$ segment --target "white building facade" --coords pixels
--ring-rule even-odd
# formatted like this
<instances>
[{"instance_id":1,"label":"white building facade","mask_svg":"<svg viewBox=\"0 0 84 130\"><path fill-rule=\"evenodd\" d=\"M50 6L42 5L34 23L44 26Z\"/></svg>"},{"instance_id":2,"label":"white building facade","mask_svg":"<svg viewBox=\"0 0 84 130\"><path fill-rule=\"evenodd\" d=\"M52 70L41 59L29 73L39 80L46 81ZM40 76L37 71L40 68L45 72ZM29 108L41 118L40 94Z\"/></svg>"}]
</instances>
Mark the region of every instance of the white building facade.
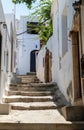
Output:
<instances>
[{"instance_id":1,"label":"white building facade","mask_svg":"<svg viewBox=\"0 0 84 130\"><path fill-rule=\"evenodd\" d=\"M35 65L35 69L36 68L35 61L36 63L37 51L38 51L40 47L39 48L40 44L40 40L38 38L38 34L29 34L27 31L27 22L39 22L36 20L31 20L27 17L29 16L21 16L20 20L18 21L17 22L17 30L16 28L17 32L17 74L27 74L29 72L33 72L36 70L32 70L31 66L32 66L31 64ZM35 57L30 56L34 53L35 53L34 55ZM31 59L31 58L35 58L36 59ZM33 62L32 64L32 60L34 60Z\"/></svg>"}]
</instances>

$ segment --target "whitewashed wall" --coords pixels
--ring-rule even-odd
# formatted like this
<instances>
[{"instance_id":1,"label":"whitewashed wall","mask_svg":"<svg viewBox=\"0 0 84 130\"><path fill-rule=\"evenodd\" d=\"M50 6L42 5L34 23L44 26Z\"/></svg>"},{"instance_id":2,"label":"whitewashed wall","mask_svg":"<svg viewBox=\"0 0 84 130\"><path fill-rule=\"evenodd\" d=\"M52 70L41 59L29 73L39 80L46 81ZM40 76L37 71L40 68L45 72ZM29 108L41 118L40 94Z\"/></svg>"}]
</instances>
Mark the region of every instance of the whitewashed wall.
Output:
<instances>
[{"instance_id":1,"label":"whitewashed wall","mask_svg":"<svg viewBox=\"0 0 84 130\"><path fill-rule=\"evenodd\" d=\"M53 35L49 40L46 45L46 46L45 46L39 51L38 58L37 63L38 61L37 74L38 78L42 81L44 82L44 75L43 71L44 73L43 62L43 58L45 55L45 47L49 48L49 49L52 53L52 82L56 82L58 85L61 91L65 96L68 101L70 97L69 96L67 93L67 91L72 80L72 55L71 50L72 52L71 47L71 39L69 37L69 33L72 28L72 26L74 11L72 5L72 3L75 1L71 0L67 0L69 1L64 0L60 1L61 0L54 0L54 2L52 6L52 10L51 13L53 20ZM66 53L64 55L62 54L63 48L63 46L66 46L63 42L62 37L63 34L61 33L63 32L62 27L62 15L65 15L66 12L67 20L67 29L66 27L67 34L66 39L67 37L66 41L67 39L67 45L68 47ZM65 7L67 8L64 8Z\"/></svg>"},{"instance_id":2,"label":"whitewashed wall","mask_svg":"<svg viewBox=\"0 0 84 130\"><path fill-rule=\"evenodd\" d=\"M15 34L16 36L15 27L15 17L13 13L8 13L10 14L5 14L5 19L7 27L7 36L8 34L7 39L8 53L8 59L9 57L8 63L9 61L8 68L8 72L9 80L6 82L10 83L10 79L11 73L13 73L14 71L15 73L14 59L15 61L14 57L15 59L14 54L14 53L16 49L15 42L16 44L15 40L16 41L15 37L16 39ZM12 44L13 44L13 46L12 50L13 48L12 53L13 57L12 58L12 72L11 71L11 48ZM13 37L13 41L12 41L11 40L12 36ZM14 43L10 43L12 42L13 42Z\"/></svg>"},{"instance_id":3,"label":"whitewashed wall","mask_svg":"<svg viewBox=\"0 0 84 130\"><path fill-rule=\"evenodd\" d=\"M10 55L11 50L10 37L8 29L6 22L5 17L2 6L1 1L0 2L0 32L2 36L2 40L1 45L2 43L1 53L0 51L1 55L1 71L0 69L1 73L0 80L1 81L0 86L0 102L2 102L2 98L4 94L5 90L5 89L7 86L8 79L10 72L10 62L11 64L10 59L10 57L11 53Z\"/></svg>"},{"instance_id":4,"label":"whitewashed wall","mask_svg":"<svg viewBox=\"0 0 84 130\"><path fill-rule=\"evenodd\" d=\"M18 36L17 37L17 45L18 43L17 52L17 73L20 74L25 74L29 72L30 72L30 55L31 51L35 50L39 50L40 46L40 42L37 37L37 35L33 34L23 33L22 35ZM26 16L22 16L19 22L18 23L19 28L18 26L17 30L17 34L21 33L27 30L26 24L27 26L27 21L29 21L28 16L24 17ZM35 21L33 22L38 22L36 21Z\"/></svg>"}]
</instances>

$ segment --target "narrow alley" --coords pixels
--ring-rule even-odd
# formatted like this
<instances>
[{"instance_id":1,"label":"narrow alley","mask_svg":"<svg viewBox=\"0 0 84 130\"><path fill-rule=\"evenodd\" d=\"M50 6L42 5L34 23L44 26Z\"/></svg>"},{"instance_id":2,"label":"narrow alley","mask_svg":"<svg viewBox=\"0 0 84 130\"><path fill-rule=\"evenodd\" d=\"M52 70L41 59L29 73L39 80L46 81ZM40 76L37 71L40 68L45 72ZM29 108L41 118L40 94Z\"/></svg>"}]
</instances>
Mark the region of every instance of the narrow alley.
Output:
<instances>
[{"instance_id":1,"label":"narrow alley","mask_svg":"<svg viewBox=\"0 0 84 130\"><path fill-rule=\"evenodd\" d=\"M84 0L38 0L0 0L0 130L84 130Z\"/></svg>"}]
</instances>

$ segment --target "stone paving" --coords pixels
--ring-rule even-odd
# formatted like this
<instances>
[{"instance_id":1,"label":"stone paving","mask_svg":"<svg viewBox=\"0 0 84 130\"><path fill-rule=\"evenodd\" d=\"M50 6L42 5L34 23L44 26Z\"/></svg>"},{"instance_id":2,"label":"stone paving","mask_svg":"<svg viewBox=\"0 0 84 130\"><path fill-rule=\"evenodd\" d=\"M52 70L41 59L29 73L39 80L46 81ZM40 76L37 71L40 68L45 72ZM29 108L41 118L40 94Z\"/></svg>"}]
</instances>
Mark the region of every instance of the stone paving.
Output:
<instances>
[{"instance_id":1,"label":"stone paving","mask_svg":"<svg viewBox=\"0 0 84 130\"><path fill-rule=\"evenodd\" d=\"M38 110L34 111L36 110L32 111L33 110L28 111L24 110L25 111L11 110L10 114L8 115L0 115L0 122L5 122L10 123L8 122L15 123L69 123L71 122L66 122L66 121L63 116L62 116L58 110Z\"/></svg>"}]
</instances>

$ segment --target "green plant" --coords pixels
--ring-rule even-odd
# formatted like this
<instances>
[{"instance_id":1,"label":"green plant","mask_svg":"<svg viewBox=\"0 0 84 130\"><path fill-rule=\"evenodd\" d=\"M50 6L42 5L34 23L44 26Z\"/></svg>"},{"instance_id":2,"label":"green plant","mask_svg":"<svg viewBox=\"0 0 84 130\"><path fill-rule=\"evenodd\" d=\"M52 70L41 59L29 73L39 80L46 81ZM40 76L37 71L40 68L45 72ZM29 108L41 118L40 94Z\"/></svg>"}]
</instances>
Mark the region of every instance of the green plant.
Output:
<instances>
[{"instance_id":1,"label":"green plant","mask_svg":"<svg viewBox=\"0 0 84 130\"><path fill-rule=\"evenodd\" d=\"M30 8L31 8L32 3L36 2L36 0L12 0L12 2L16 4L19 3L26 3L27 7Z\"/></svg>"},{"instance_id":2,"label":"green plant","mask_svg":"<svg viewBox=\"0 0 84 130\"><path fill-rule=\"evenodd\" d=\"M52 0L39 0L38 5L32 9L35 11L32 13L31 12L32 17L33 17L37 16L38 18L38 25L36 29L38 31L39 37L40 39L44 41L44 44L46 44L46 43L51 35L52 35L53 31L52 23L52 19L50 15L51 11ZM36 2L38 0L12 0L15 4L18 3L24 3L25 2L28 8L31 8L32 3Z\"/></svg>"},{"instance_id":3,"label":"green plant","mask_svg":"<svg viewBox=\"0 0 84 130\"><path fill-rule=\"evenodd\" d=\"M35 9L34 13L31 14L33 15L37 15L39 17L39 21L38 26L39 24L38 32L40 39L44 41L44 44L46 44L46 43L51 35L52 35L53 31L52 23L52 19L50 15L51 11L51 9L52 1L50 0L45 0L47 1L41 0L40 0L39 4L37 4L39 5L34 8Z\"/></svg>"}]
</instances>

